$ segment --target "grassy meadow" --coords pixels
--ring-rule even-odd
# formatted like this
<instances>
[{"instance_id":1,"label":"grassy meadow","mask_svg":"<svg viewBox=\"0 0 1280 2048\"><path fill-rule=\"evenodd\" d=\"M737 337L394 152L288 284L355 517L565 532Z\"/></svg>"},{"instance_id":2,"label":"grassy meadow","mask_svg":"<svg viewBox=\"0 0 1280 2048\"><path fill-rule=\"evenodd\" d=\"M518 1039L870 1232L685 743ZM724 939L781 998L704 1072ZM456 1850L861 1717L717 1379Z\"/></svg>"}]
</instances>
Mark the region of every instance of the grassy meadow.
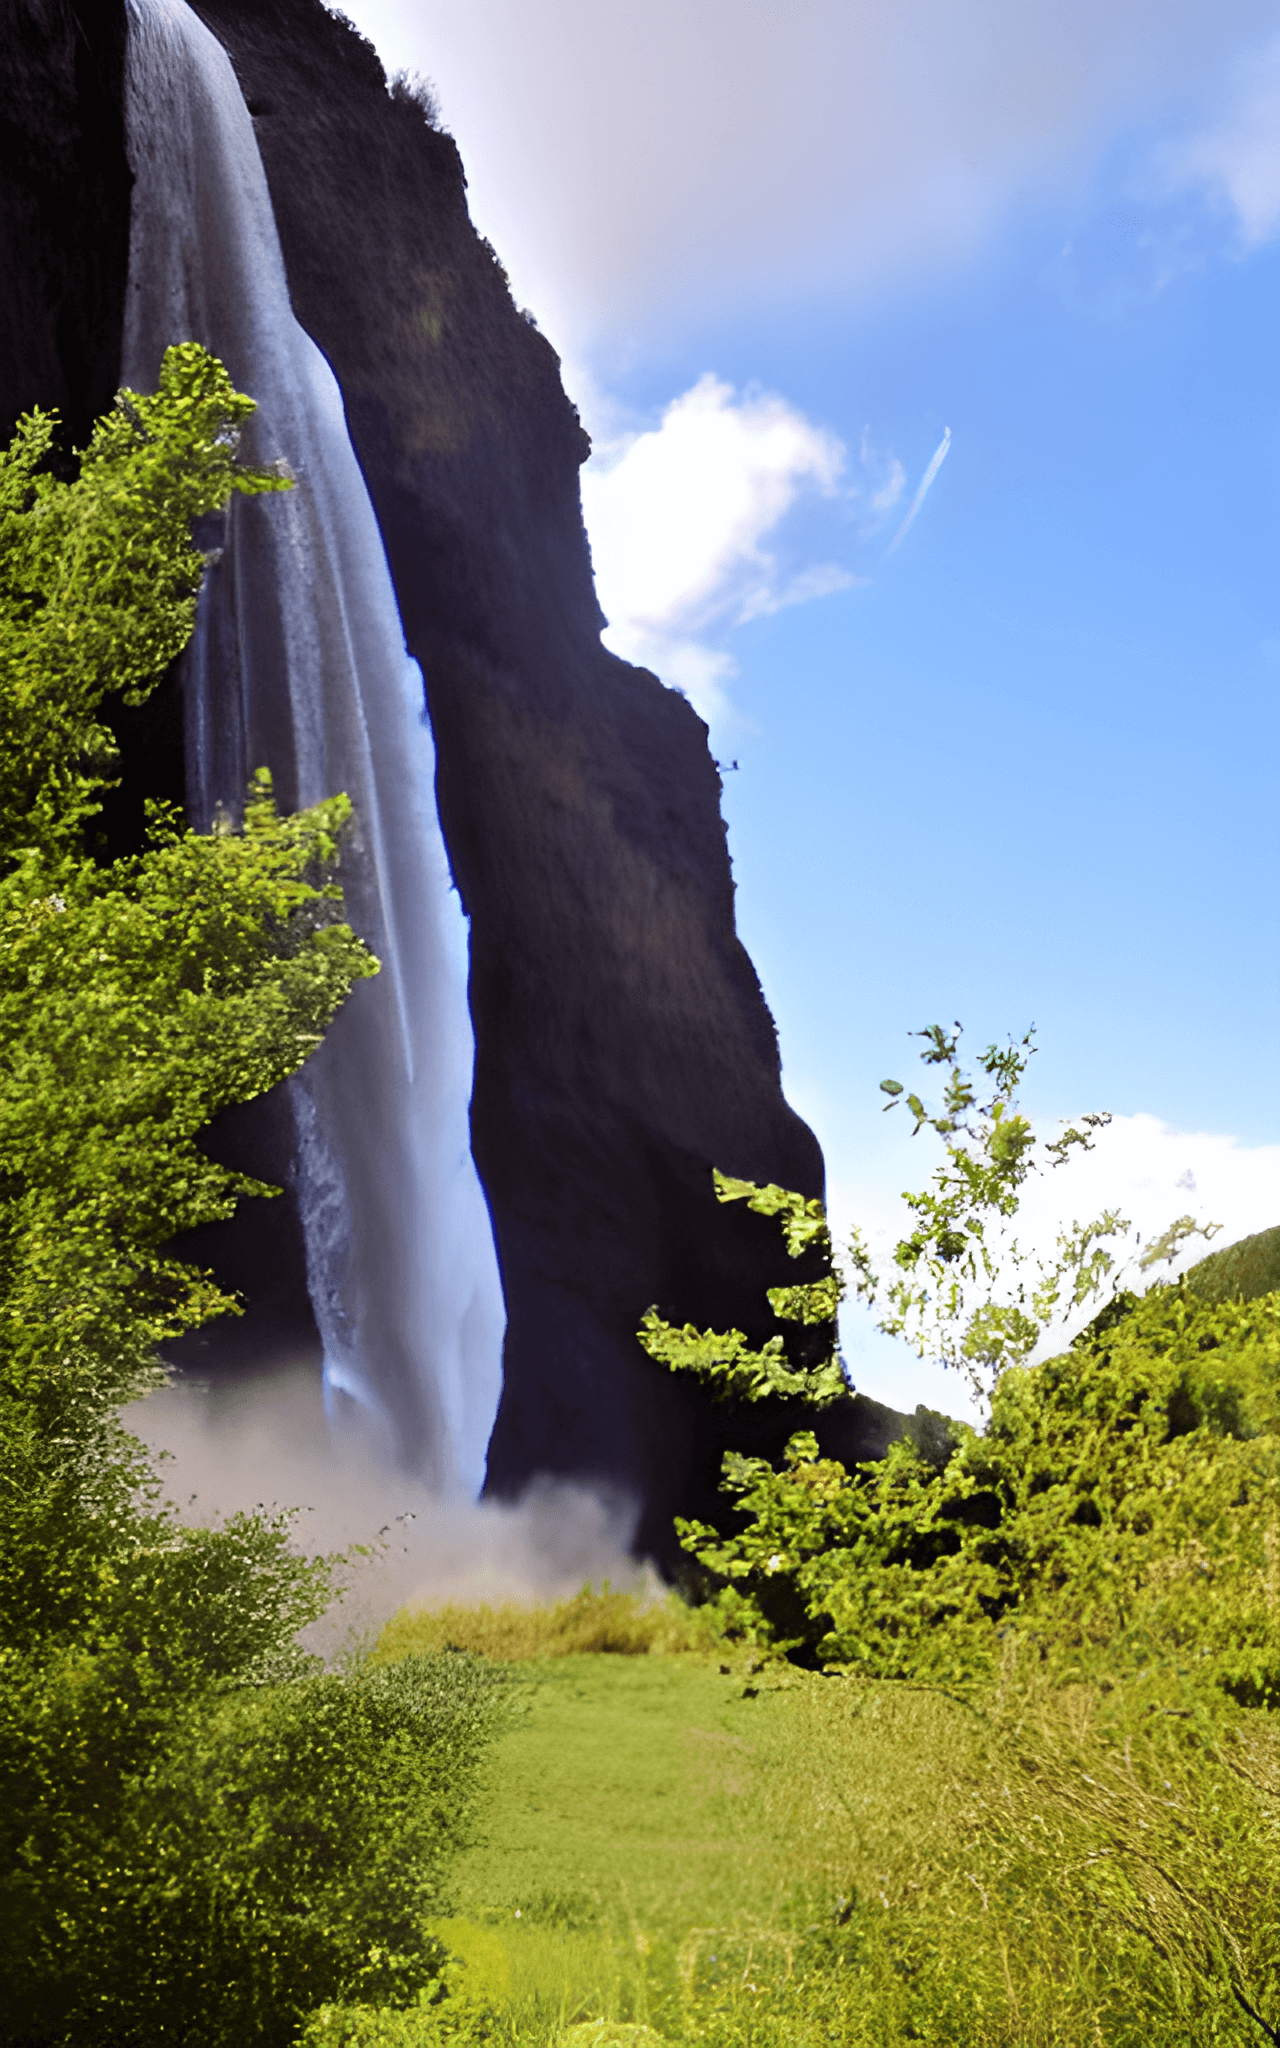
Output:
<instances>
[{"instance_id":1,"label":"grassy meadow","mask_svg":"<svg viewBox=\"0 0 1280 2048\"><path fill-rule=\"evenodd\" d=\"M723 2048L926 2042L1034 2048L1056 2044L1247 2043L1275 2036L1232 1995L1228 1950L1251 1939L1251 1918L1275 1916L1274 1864L1280 1796L1280 1746L1269 1729L1253 1729L1247 1756L1224 1731L1216 1755L1161 1750L1159 1770L1178 1774L1152 1785L1151 1759L1099 1725L1103 1699L1077 1683L1037 1697L1008 1671L1004 1690L976 1705L933 1686L870 1681L706 1644L705 1622L672 1602L652 1608L608 1591L551 1608L402 1613L387 1627L374 1659L499 1642L506 1672L506 1711L482 1769L476 1838L453 1866L451 1914L432 1925L456 1960L453 1998L416 2012L334 2011L311 2022L308 2043L393 2048L451 2040L518 2044L701 2043ZM1124 1862L1124 1834L1147 1854L1147 1915L1071 1881L1074 1863ZM1179 1942L1160 1920L1160 1886L1188 1918Z\"/></svg>"}]
</instances>

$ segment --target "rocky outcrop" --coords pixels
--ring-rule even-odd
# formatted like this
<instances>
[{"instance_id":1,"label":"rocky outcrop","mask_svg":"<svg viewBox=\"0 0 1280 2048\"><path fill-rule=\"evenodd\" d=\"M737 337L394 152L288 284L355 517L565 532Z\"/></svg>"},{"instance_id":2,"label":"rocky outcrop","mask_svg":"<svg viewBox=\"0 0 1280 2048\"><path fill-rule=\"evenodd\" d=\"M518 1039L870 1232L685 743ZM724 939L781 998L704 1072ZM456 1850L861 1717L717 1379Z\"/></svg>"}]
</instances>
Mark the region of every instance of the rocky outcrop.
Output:
<instances>
[{"instance_id":1,"label":"rocky outcrop","mask_svg":"<svg viewBox=\"0 0 1280 2048\"><path fill-rule=\"evenodd\" d=\"M588 446L549 344L513 305L499 261L469 224L459 152L408 93L390 94L374 50L316 0L198 0L196 10L228 50L255 122L297 315L333 365L389 555L408 642L427 678L442 825L472 929L471 1001L477 1044L472 1143L493 1215L509 1314L504 1392L490 1450L489 1488L514 1495L538 1472L598 1481L642 1503L638 1546L670 1557L670 1514L709 1507L724 1443L779 1439L788 1418L737 1417L647 1359L632 1335L644 1309L770 1335L766 1286L807 1276L785 1258L773 1223L714 1201L710 1167L820 1193L823 1167L815 1138L782 1099L775 1029L734 924L733 885L707 732L685 699L602 649L577 476ZM23 131L34 171L5 173L22 200L23 278L39 280L27 352L6 340L0 403L61 402L77 420L105 402L109 334L119 334L123 187L115 90L120 9L103 6L93 67L60 55L47 128ZM76 9L53 0L9 0L25 49L79 50ZM854 1401L830 1424L845 1454L873 1455L898 1428L897 1418ZM52 197L77 166L108 229L68 244ZM261 1166L270 1126L241 1111L227 1141ZM111 129L110 149L83 165L84 104ZM151 752L162 775L163 733L126 738L134 766Z\"/></svg>"}]
</instances>

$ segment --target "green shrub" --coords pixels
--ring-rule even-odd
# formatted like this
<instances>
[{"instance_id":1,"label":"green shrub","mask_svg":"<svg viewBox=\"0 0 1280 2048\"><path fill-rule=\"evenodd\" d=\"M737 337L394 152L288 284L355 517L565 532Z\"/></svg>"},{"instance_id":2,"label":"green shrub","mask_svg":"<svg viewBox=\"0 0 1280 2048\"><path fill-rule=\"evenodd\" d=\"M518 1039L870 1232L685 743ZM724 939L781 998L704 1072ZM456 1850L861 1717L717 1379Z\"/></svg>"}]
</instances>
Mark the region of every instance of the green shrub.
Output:
<instances>
[{"instance_id":1,"label":"green shrub","mask_svg":"<svg viewBox=\"0 0 1280 2048\"><path fill-rule=\"evenodd\" d=\"M793 1437L782 1472L759 1460L728 1458L725 1481L748 1520L745 1529L724 1539L703 1525L684 1525L684 1539L705 1566L723 1575L763 1629L786 1595L803 1613L818 1656L887 1677L989 1683L1000 1666L1002 1633L1015 1625L1043 1643L1057 1661L1105 1654L1124 1669L1136 1659L1195 1657L1199 1671L1246 1704L1280 1702L1280 1621L1276 1601L1280 1543L1280 1295L1245 1303L1205 1304L1175 1287L1159 1289L1094 1326L1063 1357L1001 1375L985 1432L957 1426L955 1450L939 1468L906 1439L854 1473L819 1457L811 1435Z\"/></svg>"},{"instance_id":2,"label":"green shrub","mask_svg":"<svg viewBox=\"0 0 1280 2048\"><path fill-rule=\"evenodd\" d=\"M306 2013L327 1998L402 2005L439 1980L445 1952L425 1931L426 1917L441 1908L446 1861L462 1840L471 1801L471 1773L495 1706L494 1680L475 1659L413 1658L391 1669L316 1676L206 1702L172 1721L145 1768L124 1786L112 1812L58 1829L38 1881L46 1911L52 1893L58 1916L57 1979L38 1987L62 2037L83 2043L180 2042L195 2048L287 2042Z\"/></svg>"},{"instance_id":3,"label":"green shrub","mask_svg":"<svg viewBox=\"0 0 1280 2048\"><path fill-rule=\"evenodd\" d=\"M456 1995L429 1999L418 2005L400 2009L362 2005L326 2005L316 2010L298 2037L298 2048L474 2048L482 2048L482 2044L515 2044L518 2038L508 2018L492 2008Z\"/></svg>"}]
</instances>

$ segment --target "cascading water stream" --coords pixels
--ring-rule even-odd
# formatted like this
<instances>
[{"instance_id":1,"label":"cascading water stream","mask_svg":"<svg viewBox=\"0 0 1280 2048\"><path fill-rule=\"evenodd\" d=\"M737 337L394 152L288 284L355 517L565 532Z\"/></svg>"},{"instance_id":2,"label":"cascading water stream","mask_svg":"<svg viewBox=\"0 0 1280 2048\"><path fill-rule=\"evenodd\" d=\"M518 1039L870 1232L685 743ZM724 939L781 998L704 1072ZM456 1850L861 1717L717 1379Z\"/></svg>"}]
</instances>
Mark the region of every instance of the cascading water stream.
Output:
<instances>
[{"instance_id":1,"label":"cascading water stream","mask_svg":"<svg viewBox=\"0 0 1280 2048\"><path fill-rule=\"evenodd\" d=\"M220 559L208 574L185 678L190 821L207 830L220 806L237 811L251 770L269 766L283 807L304 806L342 789L354 803L355 827L341 870L350 918L384 963L376 979L359 985L292 1091L310 1292L324 1347L326 1388L347 1393L390 1421L404 1456L437 1486L478 1488L500 1387L504 1311L490 1220L470 1152L469 1107L474 1049L466 1000L467 933L440 832L434 793L434 752L419 669L408 656L376 518L347 432L340 391L325 359L293 317L270 197L251 122L226 52L182 0L129 0L127 112L134 185L123 377L133 388L154 389L165 346L194 339L218 355L260 408L245 430L245 455L259 463L284 458L298 481L290 493L232 502Z\"/></svg>"}]
</instances>

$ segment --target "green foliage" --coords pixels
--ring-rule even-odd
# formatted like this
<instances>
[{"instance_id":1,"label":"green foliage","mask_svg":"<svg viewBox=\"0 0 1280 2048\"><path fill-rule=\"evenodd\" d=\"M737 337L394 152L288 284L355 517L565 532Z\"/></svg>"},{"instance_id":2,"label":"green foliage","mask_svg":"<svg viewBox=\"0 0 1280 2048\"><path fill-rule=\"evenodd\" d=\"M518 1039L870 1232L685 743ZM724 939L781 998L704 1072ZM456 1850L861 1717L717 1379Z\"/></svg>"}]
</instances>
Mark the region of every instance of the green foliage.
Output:
<instances>
[{"instance_id":1,"label":"green foliage","mask_svg":"<svg viewBox=\"0 0 1280 2048\"><path fill-rule=\"evenodd\" d=\"M959 1057L961 1026L949 1031L937 1024L922 1030L924 1065L947 1069L942 1110L935 1113L897 1081L881 1082L889 1110L904 1100L915 1120L912 1136L928 1127L943 1141L943 1158L927 1189L903 1196L915 1222L894 1248L889 1272L880 1275L858 1230L850 1244L851 1286L866 1303L883 1302L879 1328L909 1341L921 1356L933 1356L964 1371L981 1392L986 1377L1028 1356L1061 1302L1064 1279L1074 1307L1096 1294L1115 1263L1104 1242L1129 1227L1114 1211L1061 1237L1054 1262L1030 1261L1007 1231L1028 1174L1038 1169L1037 1150L1055 1167L1093 1144L1094 1133L1110 1118L1090 1115L1041 1149L1016 1096L1035 1048L1032 1030L1003 1046L992 1043L978 1055L976 1074L966 1070Z\"/></svg>"},{"instance_id":2,"label":"green foliage","mask_svg":"<svg viewBox=\"0 0 1280 2048\"><path fill-rule=\"evenodd\" d=\"M308 1054L354 981L377 965L342 922L338 889L323 882L350 806L340 797L286 821L276 816L267 776L258 776L241 833L197 837L157 812L149 851L106 869L69 855L52 862L32 854L0 881L0 1181L5 1197L0 1253L0 1345L7 1394L48 1400L90 1374L96 1407L132 1392L132 1376L166 1336L233 1306L209 1280L162 1249L177 1232L230 1215L239 1194L272 1192L212 1162L195 1147L195 1133L225 1104L246 1100L291 1074Z\"/></svg>"},{"instance_id":3,"label":"green foliage","mask_svg":"<svg viewBox=\"0 0 1280 2048\"><path fill-rule=\"evenodd\" d=\"M484 2044L515 2044L520 2038L509 2017L488 2003L472 1999L452 1984L446 1985L446 1996L424 1994L419 2004L397 2010L369 2005L324 2005L313 2014L298 2038L298 2048L474 2048Z\"/></svg>"},{"instance_id":4,"label":"green foliage","mask_svg":"<svg viewBox=\"0 0 1280 2048\"><path fill-rule=\"evenodd\" d=\"M1200 1260L1186 1275L1186 1285L1191 1293L1209 1300L1252 1299L1260 1295L1280 1290L1280 1226L1248 1237Z\"/></svg>"},{"instance_id":5,"label":"green foliage","mask_svg":"<svg viewBox=\"0 0 1280 2048\"><path fill-rule=\"evenodd\" d=\"M96 708L114 690L137 702L189 636L203 563L190 544L190 520L238 490L282 489L288 480L234 463L235 424L252 409L213 359L194 346L169 351L156 398L123 393L69 485L40 472L53 422L26 420L0 467L0 1967L9 2039L25 2048L179 2042L190 2048L288 2043L308 2009L333 1998L404 2002L438 1981L444 1953L424 1928L465 1822L471 1773L492 1708L492 1679L466 1657L416 1658L394 1670L320 1674L296 1637L334 1598L330 1561L297 1555L287 1515L241 1515L213 1530L183 1525L116 1410L163 1375L155 1354L165 1338L237 1306L212 1280L172 1255L175 1235L230 1215L240 1195L275 1192L210 1161L195 1138L218 1108L257 1096L299 1068L353 984L377 965L343 922L334 874L350 806L340 795L290 820L277 816L267 775L254 777L242 828L198 838L158 808L144 854L106 867L85 858L79 840L112 761Z\"/></svg>"},{"instance_id":6,"label":"green foliage","mask_svg":"<svg viewBox=\"0 0 1280 2048\"><path fill-rule=\"evenodd\" d=\"M134 1739L134 1769L99 1754L88 1784L70 1800L61 1753L48 1774L64 1797L19 1844L5 1902L5 1978L30 2031L10 2039L206 2044L287 2043L305 2013L329 1998L403 2005L439 1981L444 1952L425 1930L426 1916L442 1904L445 1867L466 1829L472 1771L496 1704L493 1676L474 1659L443 1655L412 1658L388 1670L306 1676L258 1689L157 1688L150 1702L132 1695L120 1705L151 1712L159 1742ZM33 1749L101 1733L101 1718L73 1694L115 1681L84 1656L64 1676L64 1712L49 1726L50 1688L43 1688L44 1726L25 1729Z\"/></svg>"},{"instance_id":7,"label":"green foliage","mask_svg":"<svg viewBox=\"0 0 1280 2048\"><path fill-rule=\"evenodd\" d=\"M958 1686L989 1680L1000 1665L1002 1632L1014 1623L1054 1646L1053 1656L1195 1657L1199 1670L1243 1701L1280 1704L1280 1639L1275 1577L1280 1555L1280 1296L1248 1304L1203 1305L1180 1288L1160 1288L1090 1331L1062 1357L1001 1375L985 1433L957 1425L955 1447L940 1468L904 1438L880 1462L849 1471L819 1456L812 1435L793 1437L783 1469L730 1455L725 1485L749 1520L742 1532L723 1539L701 1524L682 1525L682 1538L704 1564L766 1610L786 1587L809 1618L808 1639L822 1656L887 1678L927 1677Z\"/></svg>"},{"instance_id":8,"label":"green foliage","mask_svg":"<svg viewBox=\"0 0 1280 2048\"><path fill-rule=\"evenodd\" d=\"M837 1358L829 1358L816 1368L790 1369L787 1364L781 1336L769 1339L762 1347L752 1350L743 1332L701 1332L692 1324L679 1329L664 1321L653 1308L644 1317L638 1333L641 1344L651 1357L673 1370L690 1372L709 1383L719 1397L753 1401L771 1396L800 1396L819 1406L849 1391Z\"/></svg>"},{"instance_id":9,"label":"green foliage","mask_svg":"<svg viewBox=\"0 0 1280 2048\"><path fill-rule=\"evenodd\" d=\"M1113 1244L1129 1231L1129 1223L1114 1209L1060 1232L1053 1255L1046 1260L1022 1248L1011 1229L1028 1175L1066 1164L1077 1153L1090 1151L1110 1115L1089 1113L1043 1144L1018 1106L1017 1093L1036 1049L1033 1030L1003 1046L991 1043L978 1056L976 1074L960 1063L958 1022L950 1032L936 1023L922 1031L924 1065L947 1068L942 1110L934 1112L896 1080L880 1083L889 1110L904 1100L915 1120L912 1136L930 1128L943 1142L943 1157L926 1189L902 1195L914 1224L896 1243L886 1269L880 1270L859 1230L850 1236L848 1286L864 1303L879 1306L878 1328L964 1374L980 1396L1007 1366L1025 1362L1053 1324L1120 1283ZM1183 1216L1136 1259L1140 1271L1175 1259L1190 1236L1212 1237L1219 1226L1202 1227Z\"/></svg>"},{"instance_id":10,"label":"green foliage","mask_svg":"<svg viewBox=\"0 0 1280 2048\"><path fill-rule=\"evenodd\" d=\"M789 1365L781 1333L754 1350L741 1330L701 1332L692 1324L677 1328L660 1317L655 1307L646 1312L637 1335L647 1354L673 1371L688 1371L708 1383L719 1397L754 1401L770 1397L801 1397L818 1407L849 1392L837 1351L835 1320L844 1286L838 1273L832 1272L814 1282L765 1290L773 1313L780 1320L828 1329L832 1350L815 1364ZM756 1213L779 1217L789 1255L795 1259L812 1250L830 1260L831 1244L823 1203L771 1184L762 1186L716 1172L712 1172L717 1198L722 1204L742 1200Z\"/></svg>"},{"instance_id":11,"label":"green foliage","mask_svg":"<svg viewBox=\"0 0 1280 2048\"><path fill-rule=\"evenodd\" d=\"M0 453L0 866L36 846L49 856L73 852L116 758L114 740L96 716L104 697L119 692L127 703L141 702L191 635L205 560L191 543L191 520L224 505L232 492L255 493L289 488L287 474L242 466L235 459L239 423L255 409L252 400L236 392L223 366L195 343L168 349L154 397L122 390L111 414L97 424L74 483L62 482L42 468L54 442L57 415L38 411L21 419L9 449Z\"/></svg>"},{"instance_id":12,"label":"green foliage","mask_svg":"<svg viewBox=\"0 0 1280 2048\"><path fill-rule=\"evenodd\" d=\"M763 1215L780 1217L788 1253L795 1259L811 1248L830 1258L831 1244L823 1203L815 1198L807 1198L774 1184L761 1186L714 1171L713 1177L717 1198L722 1204L745 1199L749 1209Z\"/></svg>"}]
</instances>

